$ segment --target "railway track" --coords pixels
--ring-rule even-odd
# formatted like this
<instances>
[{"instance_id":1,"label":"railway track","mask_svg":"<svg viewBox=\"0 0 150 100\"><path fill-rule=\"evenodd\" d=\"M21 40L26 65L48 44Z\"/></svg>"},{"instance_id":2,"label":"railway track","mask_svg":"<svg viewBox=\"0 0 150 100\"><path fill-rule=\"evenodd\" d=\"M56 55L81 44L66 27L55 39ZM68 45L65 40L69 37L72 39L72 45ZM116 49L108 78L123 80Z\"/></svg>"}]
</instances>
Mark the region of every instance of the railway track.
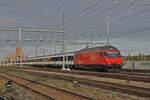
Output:
<instances>
[{"instance_id":1,"label":"railway track","mask_svg":"<svg viewBox=\"0 0 150 100\"><path fill-rule=\"evenodd\" d=\"M146 73L150 74L150 70L145 70L133 69L121 69L122 72L129 72L142 73Z\"/></svg>"},{"instance_id":2,"label":"railway track","mask_svg":"<svg viewBox=\"0 0 150 100\"><path fill-rule=\"evenodd\" d=\"M11 74L7 73L3 74L5 73L1 74L0 75L2 77L4 77L15 82L16 83L21 85L27 88L31 89L36 92L50 99L51 100L95 100L91 98L80 94L76 93L66 90L55 87L48 85L35 81L31 80L18 76Z\"/></svg>"},{"instance_id":3,"label":"railway track","mask_svg":"<svg viewBox=\"0 0 150 100\"><path fill-rule=\"evenodd\" d=\"M110 90L123 93L127 94L134 95L142 97L146 97L150 98L150 89L148 88L139 87L126 85L114 83L102 81L88 79L82 78L71 76L61 75L57 75L46 73L44 73L39 71L35 72L37 71L21 70L16 69L17 72L17 70L20 71L25 72L31 74L38 75L51 78L57 79L61 79L72 82L72 81L76 80L77 81L81 84L89 85L90 86L99 88L103 89Z\"/></svg>"},{"instance_id":4,"label":"railway track","mask_svg":"<svg viewBox=\"0 0 150 100\"><path fill-rule=\"evenodd\" d=\"M30 90L33 92L37 93L41 96L42 96L47 99L50 100L57 100L52 97L40 92L41 91L38 91L32 88L31 87L21 83L21 82L18 81L14 79L11 75L7 74L0 74L0 78L1 77L5 79L10 80L15 83L20 85L21 86ZM0 100L1 100L1 99L0 98Z\"/></svg>"},{"instance_id":5,"label":"railway track","mask_svg":"<svg viewBox=\"0 0 150 100\"><path fill-rule=\"evenodd\" d=\"M122 69L115 72L121 74L135 75L146 76L150 76L150 70L138 70L126 69Z\"/></svg>"},{"instance_id":6,"label":"railway track","mask_svg":"<svg viewBox=\"0 0 150 100\"><path fill-rule=\"evenodd\" d=\"M121 73L123 72L115 73L100 72L96 72L82 71L73 70L71 71L65 71L53 69L45 68L44 69L40 68L19 68L15 67L13 68L3 67L3 68L11 70L12 69L16 70L19 69L27 69L40 71L39 70L41 71L54 72L64 73L77 75L81 75L94 76L98 77L111 78L124 80L133 81L148 83L150 83L150 75L146 74L133 73L125 72Z\"/></svg>"}]
</instances>

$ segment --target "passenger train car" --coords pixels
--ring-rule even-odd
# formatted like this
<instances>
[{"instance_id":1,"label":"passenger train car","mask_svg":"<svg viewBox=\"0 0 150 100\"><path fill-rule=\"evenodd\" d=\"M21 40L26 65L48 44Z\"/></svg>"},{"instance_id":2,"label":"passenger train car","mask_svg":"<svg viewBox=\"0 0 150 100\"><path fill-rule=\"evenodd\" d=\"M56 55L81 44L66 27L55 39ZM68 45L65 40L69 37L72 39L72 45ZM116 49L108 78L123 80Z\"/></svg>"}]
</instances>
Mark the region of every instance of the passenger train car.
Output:
<instances>
[{"instance_id":1,"label":"passenger train car","mask_svg":"<svg viewBox=\"0 0 150 100\"><path fill-rule=\"evenodd\" d=\"M121 56L120 52L115 46L109 45L104 45L106 46L102 46L90 48L85 48L75 52L71 52L65 53L65 64L71 68L89 69L120 69L122 65L123 60ZM25 60L23 60L23 64L25 65L40 66L45 65L43 66L52 67L62 67L63 61L63 57L62 53L57 54L44 56L36 57L29 58ZM21 62L19 61L18 60L16 64L18 64Z\"/></svg>"}]
</instances>

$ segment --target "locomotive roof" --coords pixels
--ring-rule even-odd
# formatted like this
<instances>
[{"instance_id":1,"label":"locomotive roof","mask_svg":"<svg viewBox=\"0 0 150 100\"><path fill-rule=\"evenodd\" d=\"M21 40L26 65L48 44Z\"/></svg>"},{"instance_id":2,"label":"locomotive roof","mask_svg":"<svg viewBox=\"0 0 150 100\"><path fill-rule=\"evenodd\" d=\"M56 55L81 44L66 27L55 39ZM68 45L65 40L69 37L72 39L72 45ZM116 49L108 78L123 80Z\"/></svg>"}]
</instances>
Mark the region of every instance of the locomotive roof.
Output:
<instances>
[{"instance_id":1,"label":"locomotive roof","mask_svg":"<svg viewBox=\"0 0 150 100\"><path fill-rule=\"evenodd\" d=\"M89 48L85 48L78 51L79 52L83 52L92 51L105 50L119 50L117 48L111 45L106 45L97 47Z\"/></svg>"}]
</instances>

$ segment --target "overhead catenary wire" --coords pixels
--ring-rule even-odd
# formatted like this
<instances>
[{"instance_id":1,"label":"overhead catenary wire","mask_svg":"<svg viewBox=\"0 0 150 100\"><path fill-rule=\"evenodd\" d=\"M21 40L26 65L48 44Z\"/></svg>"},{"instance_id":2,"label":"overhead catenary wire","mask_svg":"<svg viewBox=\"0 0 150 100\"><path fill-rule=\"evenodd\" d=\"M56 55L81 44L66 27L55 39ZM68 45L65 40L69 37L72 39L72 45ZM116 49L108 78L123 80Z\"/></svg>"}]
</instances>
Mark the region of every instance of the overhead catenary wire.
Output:
<instances>
[{"instance_id":1,"label":"overhead catenary wire","mask_svg":"<svg viewBox=\"0 0 150 100\"><path fill-rule=\"evenodd\" d=\"M47 17L44 18L37 23L35 24L30 26L26 26L24 28L29 28L29 27L37 27L37 26L41 26L42 25L42 26L47 26L48 24L53 23L55 24L56 21L58 20L58 18L61 18L59 13L59 15L52 15L51 17L49 14ZM62 13L62 10L68 6L71 6L74 3L75 0L66 0L62 5L64 6L62 8L61 7L59 8ZM45 24L43 22L46 22L46 21L50 23ZM52 18L55 18L51 20L49 20L52 17ZM42 23L45 25L42 25ZM60 20L60 19L59 19Z\"/></svg>"},{"instance_id":2,"label":"overhead catenary wire","mask_svg":"<svg viewBox=\"0 0 150 100\"><path fill-rule=\"evenodd\" d=\"M112 37L115 37L120 36L118 37L130 35L131 38L131 35L136 35L137 33L141 33L141 32L150 30L149 26L145 27L143 27L139 28L139 27L135 29L130 28L133 30L124 31L114 32L111 33L115 33L113 34L118 33L119 33L119 35L115 34L117 35L112 35ZM133 33L135 34L130 34Z\"/></svg>"},{"instance_id":3,"label":"overhead catenary wire","mask_svg":"<svg viewBox=\"0 0 150 100\"><path fill-rule=\"evenodd\" d=\"M68 25L69 28L71 25ZM80 19L81 19L81 18L80 17Z\"/></svg>"},{"instance_id":4,"label":"overhead catenary wire","mask_svg":"<svg viewBox=\"0 0 150 100\"><path fill-rule=\"evenodd\" d=\"M88 5L85 6L87 7L80 10L75 14L71 16L68 18L67 19L69 22L75 17L81 16L83 14L87 11L96 6L100 4L98 3L101 1L97 0L98 1L95 1L91 3Z\"/></svg>"},{"instance_id":5,"label":"overhead catenary wire","mask_svg":"<svg viewBox=\"0 0 150 100\"><path fill-rule=\"evenodd\" d=\"M73 17L71 17L66 20L68 24L69 23L73 23L71 22L76 19L77 20L79 18L84 17L83 14L85 14L92 13L98 9L100 9L102 7L106 6L106 5L111 3L113 0L109 0L111 1L104 3L101 5L98 4L100 3L94 3L94 5L97 4L95 5L99 5L97 6L93 6L95 7L91 6L92 8L85 9L81 12L78 14L75 15L77 16L73 15Z\"/></svg>"},{"instance_id":6,"label":"overhead catenary wire","mask_svg":"<svg viewBox=\"0 0 150 100\"><path fill-rule=\"evenodd\" d=\"M82 17L79 19L72 22L70 22L73 23L73 24L70 25L70 23L69 24L67 23L68 26L67 27L72 27L75 24L75 22L77 23L77 21L81 20L81 18L84 18ZM101 16L101 18L105 18L105 16ZM113 7L112 7L113 8ZM92 13L93 13L93 12ZM86 19L85 20L86 20ZM73 22L74 22L74 23Z\"/></svg>"},{"instance_id":7,"label":"overhead catenary wire","mask_svg":"<svg viewBox=\"0 0 150 100\"><path fill-rule=\"evenodd\" d=\"M69 5L65 8L64 9L68 8L72 5L73 5L74 2L71 2L70 5ZM74 1L76 0L72 0ZM76 1L77 3L77 0ZM47 25L48 25L48 24L47 23Z\"/></svg>"},{"instance_id":8,"label":"overhead catenary wire","mask_svg":"<svg viewBox=\"0 0 150 100\"><path fill-rule=\"evenodd\" d=\"M119 26L128 24L132 24L139 23L139 21L143 21L147 20L146 16L147 17L149 16L145 15L141 17L140 16L137 20L137 18L133 18L133 19L129 21L124 21L126 22L115 25L115 24L112 26ZM147 12L147 14L148 14L148 13Z\"/></svg>"},{"instance_id":9,"label":"overhead catenary wire","mask_svg":"<svg viewBox=\"0 0 150 100\"><path fill-rule=\"evenodd\" d=\"M79 14L76 15L79 16ZM83 11L83 13L84 13L84 12ZM75 17L76 17L76 16L75 15Z\"/></svg>"}]
</instances>

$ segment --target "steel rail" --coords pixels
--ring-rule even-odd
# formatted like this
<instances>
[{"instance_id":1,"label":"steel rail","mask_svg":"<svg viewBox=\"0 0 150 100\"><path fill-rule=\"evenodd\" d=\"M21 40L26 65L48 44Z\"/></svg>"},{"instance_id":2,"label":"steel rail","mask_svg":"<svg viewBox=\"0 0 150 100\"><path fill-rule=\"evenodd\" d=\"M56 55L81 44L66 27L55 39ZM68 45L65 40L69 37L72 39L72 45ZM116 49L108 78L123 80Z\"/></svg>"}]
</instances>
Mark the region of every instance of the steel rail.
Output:
<instances>
[{"instance_id":1,"label":"steel rail","mask_svg":"<svg viewBox=\"0 0 150 100\"><path fill-rule=\"evenodd\" d=\"M80 98L82 100L94 100L94 99L84 95L80 94L70 91L59 88L49 85L35 81L28 79L15 75L7 73L5 73L5 74L18 78L28 81L32 83L44 86L55 90L63 93L64 94L70 95L75 98ZM56 95L55 99L52 100L57 100L57 96ZM43 94L48 96L50 95L48 95L44 93ZM51 96L50 96L50 97L55 98ZM67 100L67 99L66 98L66 100ZM69 99L68 98L68 100L69 100Z\"/></svg>"},{"instance_id":2,"label":"steel rail","mask_svg":"<svg viewBox=\"0 0 150 100\"><path fill-rule=\"evenodd\" d=\"M46 73L38 72L40 71L35 72L34 70L34 72L31 70L32 71L20 70L17 69L16 72L17 70L20 71L32 74L39 75L45 77L53 78L56 79L60 79L72 82L75 80L79 82L81 84L89 85L90 86L104 89L109 90L115 91L128 94L134 95L142 97L146 97L150 98L150 89L148 88L139 87L126 85L114 83L109 82L101 81L92 80L83 78L79 78L72 76L57 75Z\"/></svg>"},{"instance_id":3,"label":"steel rail","mask_svg":"<svg viewBox=\"0 0 150 100\"><path fill-rule=\"evenodd\" d=\"M95 76L98 77L111 78L124 80L135 81L139 82L150 83L150 77L149 77L150 75L145 74L131 73L132 74L128 73L123 73L121 72L117 73L103 72L96 72L82 71L76 70L68 71L62 70L64 71L60 70L45 68L31 68L27 67L29 68L25 68L11 67L13 68L8 67L4 67L2 68L11 69L15 68L18 69L25 69L36 70L45 71L49 72L47 71L54 72L65 73L79 75Z\"/></svg>"},{"instance_id":4,"label":"steel rail","mask_svg":"<svg viewBox=\"0 0 150 100\"><path fill-rule=\"evenodd\" d=\"M39 94L40 95L47 98L48 99L52 100L56 100L56 99L50 96L40 92L41 91L37 91L29 87L18 82L13 80L13 79L7 77L1 74L0 73L0 77L4 78L5 79L10 80L15 83L21 86L34 92Z\"/></svg>"}]
</instances>

